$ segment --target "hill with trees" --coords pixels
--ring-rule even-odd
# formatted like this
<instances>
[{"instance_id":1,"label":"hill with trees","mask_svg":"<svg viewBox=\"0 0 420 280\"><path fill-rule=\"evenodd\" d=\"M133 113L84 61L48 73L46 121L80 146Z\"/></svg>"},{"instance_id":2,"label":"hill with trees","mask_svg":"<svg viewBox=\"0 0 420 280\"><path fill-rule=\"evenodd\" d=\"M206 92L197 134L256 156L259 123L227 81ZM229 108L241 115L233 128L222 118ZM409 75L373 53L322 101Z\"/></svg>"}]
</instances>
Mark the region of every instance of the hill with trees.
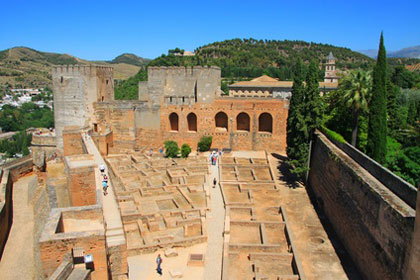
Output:
<instances>
[{"instance_id":1,"label":"hill with trees","mask_svg":"<svg viewBox=\"0 0 420 280\"><path fill-rule=\"evenodd\" d=\"M346 70L358 68L367 69L373 65L374 60L364 55L346 48L338 47L330 45L311 42L297 41L258 40L251 38L249 39L235 39L216 42L206 45L200 47L195 50L195 56L177 56L170 52L151 61L148 65L155 66L183 66L206 65L216 65L222 68L222 77L243 77L250 78L257 77L263 74L267 74L272 77L288 80L292 79L292 65L296 64L298 57L307 65L312 60L319 61L323 61L330 51L337 59L336 67L342 70ZM323 68L320 75L323 76Z\"/></svg>"},{"instance_id":2,"label":"hill with trees","mask_svg":"<svg viewBox=\"0 0 420 280\"><path fill-rule=\"evenodd\" d=\"M143 58L138 56L134 54L129 53L125 53L118 56L109 62L109 63L114 64L123 63L138 66L140 67L146 65L149 61L150 63L150 59Z\"/></svg>"},{"instance_id":3,"label":"hill with trees","mask_svg":"<svg viewBox=\"0 0 420 280\"><path fill-rule=\"evenodd\" d=\"M85 60L66 54L43 52L24 47L16 47L0 51L0 86L5 86L21 88L30 88L51 87L52 83L51 76L51 68L53 65L68 64L89 64L110 65L114 67L114 77L117 79L126 79L136 74L139 70L140 66L148 61L137 56L133 55L124 54L109 62L103 61L91 61Z\"/></svg>"}]
</instances>

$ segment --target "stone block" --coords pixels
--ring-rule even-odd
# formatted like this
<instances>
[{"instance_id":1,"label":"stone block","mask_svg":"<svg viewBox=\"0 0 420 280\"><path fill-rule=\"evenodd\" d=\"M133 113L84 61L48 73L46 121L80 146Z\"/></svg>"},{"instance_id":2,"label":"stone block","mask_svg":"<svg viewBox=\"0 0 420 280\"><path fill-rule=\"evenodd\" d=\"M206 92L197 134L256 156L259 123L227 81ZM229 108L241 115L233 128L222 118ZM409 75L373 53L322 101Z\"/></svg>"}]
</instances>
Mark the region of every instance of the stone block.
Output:
<instances>
[{"instance_id":1,"label":"stone block","mask_svg":"<svg viewBox=\"0 0 420 280\"><path fill-rule=\"evenodd\" d=\"M164 253L166 257L174 257L178 256L178 254L176 250L177 249L171 248L168 249L164 251L166 252Z\"/></svg>"},{"instance_id":2,"label":"stone block","mask_svg":"<svg viewBox=\"0 0 420 280\"><path fill-rule=\"evenodd\" d=\"M169 272L172 278L181 278L183 277L183 273L180 271L175 269L171 269Z\"/></svg>"}]
</instances>

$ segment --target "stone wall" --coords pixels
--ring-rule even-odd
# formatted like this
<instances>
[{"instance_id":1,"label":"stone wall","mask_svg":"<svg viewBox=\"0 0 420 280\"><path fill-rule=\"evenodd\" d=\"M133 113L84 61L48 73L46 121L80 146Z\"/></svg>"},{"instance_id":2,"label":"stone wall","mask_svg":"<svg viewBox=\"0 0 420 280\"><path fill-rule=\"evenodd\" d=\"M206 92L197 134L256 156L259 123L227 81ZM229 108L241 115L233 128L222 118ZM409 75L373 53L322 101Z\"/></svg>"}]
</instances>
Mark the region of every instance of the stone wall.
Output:
<instances>
[{"instance_id":1,"label":"stone wall","mask_svg":"<svg viewBox=\"0 0 420 280\"><path fill-rule=\"evenodd\" d=\"M57 148L56 147L56 139L55 134L42 134L38 135L33 133L31 144L33 163L36 167L38 171L44 172L46 167L46 163L47 161L56 157Z\"/></svg>"},{"instance_id":2,"label":"stone wall","mask_svg":"<svg viewBox=\"0 0 420 280\"><path fill-rule=\"evenodd\" d=\"M367 279L401 279L407 252L409 248L414 225L415 210L402 200L350 157L331 142L322 134L317 132L312 145L310 168L308 180L308 186L313 193L319 207L325 213L343 244L362 274Z\"/></svg>"}]
</instances>

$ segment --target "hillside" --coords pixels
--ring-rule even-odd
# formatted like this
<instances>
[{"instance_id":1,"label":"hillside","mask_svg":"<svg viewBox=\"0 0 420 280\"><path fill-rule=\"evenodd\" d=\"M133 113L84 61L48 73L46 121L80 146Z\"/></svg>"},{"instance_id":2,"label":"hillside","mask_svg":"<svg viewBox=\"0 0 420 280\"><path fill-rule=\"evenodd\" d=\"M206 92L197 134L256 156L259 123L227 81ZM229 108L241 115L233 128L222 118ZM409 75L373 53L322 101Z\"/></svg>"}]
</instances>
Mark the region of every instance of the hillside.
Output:
<instances>
[{"instance_id":1,"label":"hillside","mask_svg":"<svg viewBox=\"0 0 420 280\"><path fill-rule=\"evenodd\" d=\"M134 54L129 53L125 53L119 56L118 56L111 61L108 63L115 64L123 63L137 66L143 66L147 64L150 60L150 59L143 58L138 56Z\"/></svg>"},{"instance_id":2,"label":"hillside","mask_svg":"<svg viewBox=\"0 0 420 280\"><path fill-rule=\"evenodd\" d=\"M291 69L299 56L306 64L312 59L323 61L330 51L332 52L337 59L337 68L344 70L361 67L366 68L373 63L372 59L364 55L346 48L338 47L326 44L312 43L301 41L295 41L257 40L252 39L235 39L216 42L200 47L195 50L195 56L190 57L186 57L170 55L163 55L150 62L149 65L158 66L169 66L216 65L222 68L222 77L255 77L265 73L273 77L277 77L283 79L291 79Z\"/></svg>"},{"instance_id":3,"label":"hillside","mask_svg":"<svg viewBox=\"0 0 420 280\"><path fill-rule=\"evenodd\" d=\"M91 64L110 65L114 67L114 75L115 79L125 79L136 74L140 68L137 64L143 59L136 56L135 61L131 64L129 60L121 61L108 62L102 61L88 61L66 54L53 53L43 52L24 47L18 47L0 51L0 86L7 83L14 87L42 87L51 85L51 66L61 64Z\"/></svg>"}]
</instances>

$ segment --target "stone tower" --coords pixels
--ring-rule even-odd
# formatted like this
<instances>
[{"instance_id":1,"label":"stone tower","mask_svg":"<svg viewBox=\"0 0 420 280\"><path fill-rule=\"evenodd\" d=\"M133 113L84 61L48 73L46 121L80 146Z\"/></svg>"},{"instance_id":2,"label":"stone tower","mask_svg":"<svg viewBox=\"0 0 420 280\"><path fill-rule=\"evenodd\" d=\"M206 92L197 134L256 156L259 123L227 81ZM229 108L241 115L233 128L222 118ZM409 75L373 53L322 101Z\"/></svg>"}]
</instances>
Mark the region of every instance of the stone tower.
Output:
<instances>
[{"instance_id":1,"label":"stone tower","mask_svg":"<svg viewBox=\"0 0 420 280\"><path fill-rule=\"evenodd\" d=\"M336 71L335 66L336 59L333 55L332 52L330 52L326 59L325 68L325 73L324 82L329 83L334 83L338 82L339 77L336 75Z\"/></svg>"},{"instance_id":2,"label":"stone tower","mask_svg":"<svg viewBox=\"0 0 420 280\"><path fill-rule=\"evenodd\" d=\"M66 126L72 126L85 127L90 125L96 123L94 115L93 102L100 102L114 100L114 92L113 69L112 67L89 65L66 65L64 66L54 66L52 72L54 99L54 114L57 146L62 152L63 146L62 130Z\"/></svg>"}]
</instances>

